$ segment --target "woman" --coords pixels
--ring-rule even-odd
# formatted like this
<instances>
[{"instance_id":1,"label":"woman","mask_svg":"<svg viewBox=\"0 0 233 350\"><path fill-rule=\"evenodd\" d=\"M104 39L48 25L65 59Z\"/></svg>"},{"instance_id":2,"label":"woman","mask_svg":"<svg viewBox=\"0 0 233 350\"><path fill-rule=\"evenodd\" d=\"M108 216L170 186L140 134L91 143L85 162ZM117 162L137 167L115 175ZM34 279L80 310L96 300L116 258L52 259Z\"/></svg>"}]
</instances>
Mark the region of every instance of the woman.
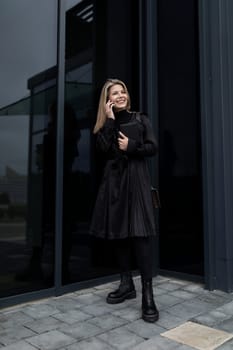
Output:
<instances>
[{"instance_id":1,"label":"woman","mask_svg":"<svg viewBox=\"0 0 233 350\"><path fill-rule=\"evenodd\" d=\"M107 160L102 181L99 190L93 214L90 230L91 234L101 238L114 240L121 271L121 281L118 289L107 296L107 302L111 304L120 303L127 299L136 298L136 292L130 269L130 253L132 247L134 250L141 276L142 284L142 318L149 323L158 320L159 314L153 299L152 278L152 266L153 260L151 239L156 233L149 172L147 166L146 157L155 155L157 151L157 145L149 119L145 115L130 111L130 97L126 85L118 79L108 79L102 89L94 132L97 138L97 146L105 155Z\"/></svg>"}]
</instances>

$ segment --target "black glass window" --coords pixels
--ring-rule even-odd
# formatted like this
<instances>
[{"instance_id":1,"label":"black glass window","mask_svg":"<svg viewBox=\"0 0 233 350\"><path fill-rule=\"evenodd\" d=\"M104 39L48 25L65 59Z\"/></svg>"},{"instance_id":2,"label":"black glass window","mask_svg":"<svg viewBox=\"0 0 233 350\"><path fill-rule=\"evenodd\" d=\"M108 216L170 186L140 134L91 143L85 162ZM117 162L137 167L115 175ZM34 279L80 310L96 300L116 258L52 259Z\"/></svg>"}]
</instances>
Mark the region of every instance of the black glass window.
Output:
<instances>
[{"instance_id":1,"label":"black glass window","mask_svg":"<svg viewBox=\"0 0 233 350\"><path fill-rule=\"evenodd\" d=\"M162 207L160 211L160 265L162 269L199 276L204 274L203 234L202 219L202 191L201 168L201 145L199 99L198 40L198 26L197 5L196 1L188 1L160 0L158 4L158 64L159 118L159 177Z\"/></svg>"},{"instance_id":2,"label":"black glass window","mask_svg":"<svg viewBox=\"0 0 233 350\"><path fill-rule=\"evenodd\" d=\"M93 129L96 117L98 100L101 88L107 78L117 77L125 81L132 96L132 105L134 109L138 109L139 100L138 95L139 88L138 81L138 1L120 1L116 3L108 1L95 1L91 0L77 1L67 0L66 25L66 59L64 133L65 138L64 147L64 185L63 208L63 279L63 284L85 280L111 274L117 271L117 266L113 253L111 245L103 240L99 241L89 235L88 230L94 204L103 169L103 163L97 158Z\"/></svg>"},{"instance_id":3,"label":"black glass window","mask_svg":"<svg viewBox=\"0 0 233 350\"><path fill-rule=\"evenodd\" d=\"M0 296L8 296L46 288L53 285L54 237L53 223L54 219L54 198L53 183L50 187L49 181L54 182L54 178L49 180L49 171L48 164L54 159L55 149L54 140L48 145L48 135L51 128L52 106L56 98L56 77L54 73L56 64L57 24L57 0L51 0L32 1L28 0L16 1L1 0L0 17L0 38L1 44L0 67L1 84L0 105L0 251Z\"/></svg>"}]
</instances>

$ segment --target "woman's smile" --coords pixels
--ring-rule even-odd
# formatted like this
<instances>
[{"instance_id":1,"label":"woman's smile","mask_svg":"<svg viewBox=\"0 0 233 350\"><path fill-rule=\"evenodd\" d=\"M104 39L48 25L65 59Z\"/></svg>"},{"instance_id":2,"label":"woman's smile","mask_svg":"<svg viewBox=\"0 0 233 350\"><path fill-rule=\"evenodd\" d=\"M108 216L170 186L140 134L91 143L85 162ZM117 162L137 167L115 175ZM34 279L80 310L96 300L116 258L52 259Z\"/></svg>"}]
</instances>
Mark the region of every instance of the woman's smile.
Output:
<instances>
[{"instance_id":1,"label":"woman's smile","mask_svg":"<svg viewBox=\"0 0 233 350\"><path fill-rule=\"evenodd\" d=\"M120 100L116 100L115 103L120 104L126 104L127 102L127 100L126 99L122 99Z\"/></svg>"}]
</instances>

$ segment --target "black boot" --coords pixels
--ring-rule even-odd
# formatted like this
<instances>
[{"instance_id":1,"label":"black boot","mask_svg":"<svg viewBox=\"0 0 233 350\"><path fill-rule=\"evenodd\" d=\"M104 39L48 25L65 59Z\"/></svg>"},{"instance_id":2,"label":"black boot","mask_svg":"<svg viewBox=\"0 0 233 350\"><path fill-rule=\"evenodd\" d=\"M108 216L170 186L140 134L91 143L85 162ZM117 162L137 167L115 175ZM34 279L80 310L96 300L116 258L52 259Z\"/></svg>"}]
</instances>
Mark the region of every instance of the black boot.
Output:
<instances>
[{"instance_id":1,"label":"black boot","mask_svg":"<svg viewBox=\"0 0 233 350\"><path fill-rule=\"evenodd\" d=\"M142 319L147 322L154 322L158 320L159 318L159 313L156 306L154 302L152 284L152 279L146 279L148 280L142 279Z\"/></svg>"},{"instance_id":2,"label":"black boot","mask_svg":"<svg viewBox=\"0 0 233 350\"><path fill-rule=\"evenodd\" d=\"M106 301L110 304L114 304L121 303L127 299L131 299L136 298L136 292L134 284L131 273L129 272L125 273L122 273L121 276L121 281L119 286L118 289L108 294Z\"/></svg>"}]
</instances>

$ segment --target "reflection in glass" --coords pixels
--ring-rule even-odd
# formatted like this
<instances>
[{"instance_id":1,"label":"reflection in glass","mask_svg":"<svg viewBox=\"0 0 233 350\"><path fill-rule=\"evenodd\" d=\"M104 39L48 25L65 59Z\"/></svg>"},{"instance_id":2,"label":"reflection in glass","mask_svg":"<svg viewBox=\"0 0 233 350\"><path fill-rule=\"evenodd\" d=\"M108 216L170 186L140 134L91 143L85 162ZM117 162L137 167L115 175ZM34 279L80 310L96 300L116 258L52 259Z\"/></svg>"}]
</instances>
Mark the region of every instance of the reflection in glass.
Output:
<instances>
[{"instance_id":1,"label":"reflection in glass","mask_svg":"<svg viewBox=\"0 0 233 350\"><path fill-rule=\"evenodd\" d=\"M2 45L0 61L1 88L0 105L0 245L1 252L0 271L0 296L8 296L46 288L53 285L53 242L52 233L45 232L44 193L46 168L44 146L46 135L48 134L49 106L56 97L55 81L54 77L50 79L50 84L43 84L44 71L52 72L56 64L56 14L57 0L36 2L31 0L13 1L1 0L0 21L1 25L0 38ZM49 214L51 222L53 214Z\"/></svg>"},{"instance_id":2,"label":"reflection in glass","mask_svg":"<svg viewBox=\"0 0 233 350\"><path fill-rule=\"evenodd\" d=\"M72 166L68 172L64 165L64 172L63 223L63 273L62 280L63 284L87 280L117 272L117 265L112 254L111 245L103 240L99 241L91 237L88 233L92 209L104 164L100 162L96 154L95 143L92 130L96 117L98 89L106 78L110 76L117 76L127 81L128 85L134 89L132 94L136 102L133 107L138 109L138 85L133 83L137 82L138 67L133 48L134 43L136 49L138 41L137 32L132 29L136 19L137 2L122 1L121 6L117 3L101 2L90 0L77 1L67 0L66 25L66 70L65 101L73 110L77 123L76 153L73 154L72 139L67 137L64 147L64 154L69 151L72 159ZM119 16L122 24L115 26L114 21ZM117 44L121 35L120 48ZM127 27L128 36L124 35ZM66 115L64 115L64 123L66 124Z\"/></svg>"},{"instance_id":3,"label":"reflection in glass","mask_svg":"<svg viewBox=\"0 0 233 350\"><path fill-rule=\"evenodd\" d=\"M69 127L70 120L69 116L64 113L65 136L64 149L64 159L70 160L64 163L64 177L63 216L63 246L62 281L64 284L89 278L86 274L90 263L90 240L88 237L88 224L90 209L91 185L91 161L90 157L91 145L91 120L93 100L93 79L92 75L93 65L93 1L75 1L66 14L66 78L65 93L66 101L65 105L72 114L73 122L73 128Z\"/></svg>"}]
</instances>

